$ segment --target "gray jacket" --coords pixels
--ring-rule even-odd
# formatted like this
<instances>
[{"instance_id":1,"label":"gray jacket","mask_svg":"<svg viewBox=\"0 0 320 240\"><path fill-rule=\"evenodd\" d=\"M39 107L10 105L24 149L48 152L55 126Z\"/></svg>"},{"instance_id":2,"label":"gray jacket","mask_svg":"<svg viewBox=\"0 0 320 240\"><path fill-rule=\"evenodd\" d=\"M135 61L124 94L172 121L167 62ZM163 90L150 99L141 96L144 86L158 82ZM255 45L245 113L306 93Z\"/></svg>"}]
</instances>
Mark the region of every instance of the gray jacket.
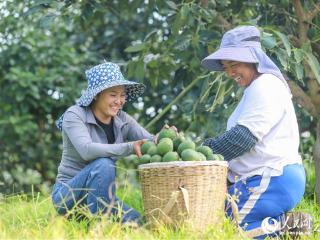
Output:
<instances>
[{"instance_id":1,"label":"gray jacket","mask_svg":"<svg viewBox=\"0 0 320 240\"><path fill-rule=\"evenodd\" d=\"M153 139L153 135L152 135L136 122L133 118L123 111L120 111L118 115L114 119L114 126L115 144L109 144L104 130L98 125L92 112L90 107L82 107L75 105L69 108L64 114L62 126L63 147L62 158L58 170L57 181L65 182L71 179L85 167L90 161L103 157L108 157L113 159L133 153L133 142L142 139Z\"/></svg>"}]
</instances>

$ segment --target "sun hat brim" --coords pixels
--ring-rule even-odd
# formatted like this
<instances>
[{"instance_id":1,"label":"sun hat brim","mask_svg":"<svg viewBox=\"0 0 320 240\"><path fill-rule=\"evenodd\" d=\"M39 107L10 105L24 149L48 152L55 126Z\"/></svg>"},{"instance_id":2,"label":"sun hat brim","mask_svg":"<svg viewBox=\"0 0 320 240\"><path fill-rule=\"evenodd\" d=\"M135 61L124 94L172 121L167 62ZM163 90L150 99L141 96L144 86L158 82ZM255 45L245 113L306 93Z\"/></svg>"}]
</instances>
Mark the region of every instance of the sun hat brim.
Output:
<instances>
[{"instance_id":1,"label":"sun hat brim","mask_svg":"<svg viewBox=\"0 0 320 240\"><path fill-rule=\"evenodd\" d=\"M97 88L91 89L87 89L77 101L77 105L84 106L89 106L96 95L106 89L117 86L124 86L126 91L126 101L132 101L136 99L144 93L145 88L146 88L144 84L126 80L122 80L119 82L120 81L113 83L109 83L102 85Z\"/></svg>"},{"instance_id":2,"label":"sun hat brim","mask_svg":"<svg viewBox=\"0 0 320 240\"><path fill-rule=\"evenodd\" d=\"M203 59L201 63L203 67L207 68L208 70L217 71L224 71L223 67L221 63L221 60L225 60L241 62L252 63L257 63L259 62L253 51L251 51L250 47L222 47L224 48L219 48L217 51Z\"/></svg>"}]
</instances>

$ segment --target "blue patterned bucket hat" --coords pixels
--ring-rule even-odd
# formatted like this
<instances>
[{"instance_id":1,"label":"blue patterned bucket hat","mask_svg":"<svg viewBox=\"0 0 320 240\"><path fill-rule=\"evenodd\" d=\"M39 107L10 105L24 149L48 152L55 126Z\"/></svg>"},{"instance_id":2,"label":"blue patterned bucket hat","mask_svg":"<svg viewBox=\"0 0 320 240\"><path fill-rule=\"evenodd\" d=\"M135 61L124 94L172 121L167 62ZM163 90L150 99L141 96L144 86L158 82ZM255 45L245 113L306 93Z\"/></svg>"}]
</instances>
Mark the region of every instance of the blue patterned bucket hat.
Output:
<instances>
[{"instance_id":1,"label":"blue patterned bucket hat","mask_svg":"<svg viewBox=\"0 0 320 240\"><path fill-rule=\"evenodd\" d=\"M95 66L91 68L85 72L88 83L87 88L82 95L77 101L77 105L82 106L89 106L92 101L96 95L106 89L116 86L124 86L126 93L126 100L129 101L135 100L138 96L142 95L145 89L145 85L135 82L125 80L122 74L118 65L110 62L107 62L102 64Z\"/></svg>"},{"instance_id":2,"label":"blue patterned bucket hat","mask_svg":"<svg viewBox=\"0 0 320 240\"><path fill-rule=\"evenodd\" d=\"M132 101L141 95L142 95L145 89L145 85L135 82L126 80L123 76L118 65L114 63L109 62L105 62L105 63L95 66L91 68L85 72L88 83L87 88L83 93L81 97L75 103L80 106L89 106L93 100L97 95L99 93L106 89L117 86L124 86L126 94L126 101ZM62 131L63 114L56 122L56 125L59 130Z\"/></svg>"}]
</instances>

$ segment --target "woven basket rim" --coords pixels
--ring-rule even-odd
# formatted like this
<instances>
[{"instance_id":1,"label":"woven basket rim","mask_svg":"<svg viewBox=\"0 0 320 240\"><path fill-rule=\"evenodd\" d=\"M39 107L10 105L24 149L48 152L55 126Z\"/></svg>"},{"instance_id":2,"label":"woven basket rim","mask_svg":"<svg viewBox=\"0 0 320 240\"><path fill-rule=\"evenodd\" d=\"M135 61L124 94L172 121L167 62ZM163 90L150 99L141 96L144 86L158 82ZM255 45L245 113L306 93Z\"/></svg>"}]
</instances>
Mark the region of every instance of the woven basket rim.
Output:
<instances>
[{"instance_id":1,"label":"woven basket rim","mask_svg":"<svg viewBox=\"0 0 320 240\"><path fill-rule=\"evenodd\" d=\"M202 166L213 166L211 165L219 166L228 167L228 162L226 161L217 160L215 161L183 161L163 162L158 162L152 163L142 164L138 166L138 169L142 169L159 168L164 168L179 167L183 167Z\"/></svg>"}]
</instances>

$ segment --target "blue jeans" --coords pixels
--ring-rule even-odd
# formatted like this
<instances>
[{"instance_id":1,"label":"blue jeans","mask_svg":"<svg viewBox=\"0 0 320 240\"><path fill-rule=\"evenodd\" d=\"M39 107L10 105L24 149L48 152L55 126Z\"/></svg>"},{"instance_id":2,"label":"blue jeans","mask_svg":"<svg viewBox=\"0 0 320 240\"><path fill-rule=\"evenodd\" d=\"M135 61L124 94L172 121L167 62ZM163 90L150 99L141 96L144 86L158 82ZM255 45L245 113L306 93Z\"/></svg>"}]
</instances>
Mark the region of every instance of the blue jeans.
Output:
<instances>
[{"instance_id":1,"label":"blue jeans","mask_svg":"<svg viewBox=\"0 0 320 240\"><path fill-rule=\"evenodd\" d=\"M237 197L237 203L239 211L239 224L246 232L255 229L260 229L265 233L254 238L262 239L268 236L272 237L278 234L278 231L265 231L266 223L275 223L279 224L281 220L281 216L286 212L294 208L302 198L304 193L306 181L305 171L303 165L299 164L292 164L284 167L282 175L273 177L268 175L267 171L261 176L254 176L242 181L239 181L227 188L229 194ZM234 218L231 209L227 204L226 212L228 217Z\"/></svg>"},{"instance_id":2,"label":"blue jeans","mask_svg":"<svg viewBox=\"0 0 320 240\"><path fill-rule=\"evenodd\" d=\"M125 222L134 221L140 224L140 214L135 210L127 206L116 197L115 192L115 162L108 158L100 158L95 160L94 160L87 165L75 176L67 182L56 182L53 187L52 196L52 201L58 213L62 215L66 214L68 211L77 206L81 206L86 205L92 214L101 213L109 214L116 217L118 221Z\"/></svg>"}]
</instances>

